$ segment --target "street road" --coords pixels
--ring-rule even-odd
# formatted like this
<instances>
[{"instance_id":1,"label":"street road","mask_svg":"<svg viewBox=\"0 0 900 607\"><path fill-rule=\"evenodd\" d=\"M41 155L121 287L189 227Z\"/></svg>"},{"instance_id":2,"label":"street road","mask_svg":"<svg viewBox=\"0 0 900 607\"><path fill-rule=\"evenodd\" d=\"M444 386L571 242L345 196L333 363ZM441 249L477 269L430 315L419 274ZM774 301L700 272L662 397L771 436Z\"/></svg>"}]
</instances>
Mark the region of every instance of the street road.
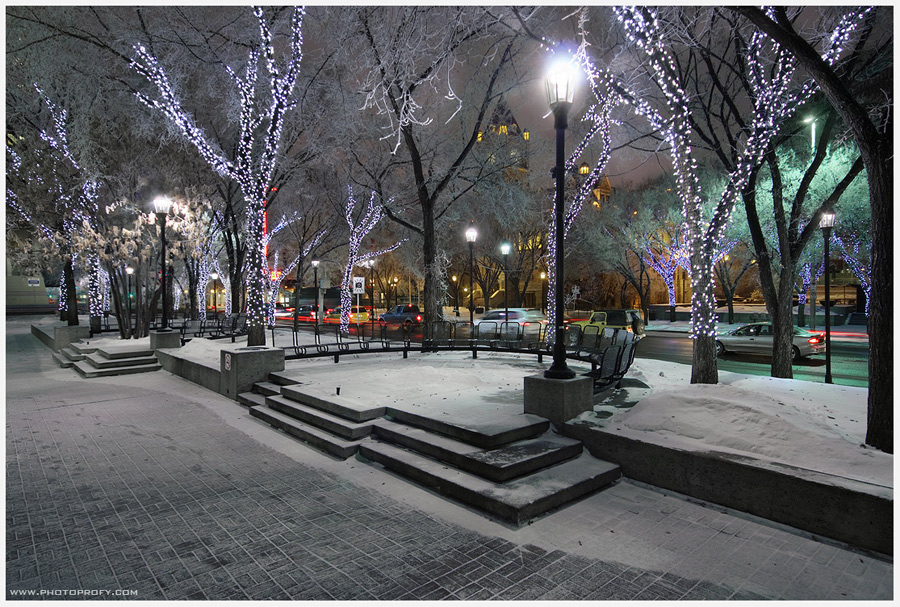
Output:
<instances>
[{"instance_id":1,"label":"street road","mask_svg":"<svg viewBox=\"0 0 900 607\"><path fill-rule=\"evenodd\" d=\"M832 340L832 376L834 384L862 387L868 387L868 343L851 343ZM641 339L636 349L636 358L653 359L688 364L692 363L692 342L686 334L678 333L651 333ZM770 357L742 354L727 354L718 359L718 369L752 375L767 376L771 374L771 361ZM794 379L824 383L825 367L825 354L819 354L795 362L793 368Z\"/></svg>"}]
</instances>

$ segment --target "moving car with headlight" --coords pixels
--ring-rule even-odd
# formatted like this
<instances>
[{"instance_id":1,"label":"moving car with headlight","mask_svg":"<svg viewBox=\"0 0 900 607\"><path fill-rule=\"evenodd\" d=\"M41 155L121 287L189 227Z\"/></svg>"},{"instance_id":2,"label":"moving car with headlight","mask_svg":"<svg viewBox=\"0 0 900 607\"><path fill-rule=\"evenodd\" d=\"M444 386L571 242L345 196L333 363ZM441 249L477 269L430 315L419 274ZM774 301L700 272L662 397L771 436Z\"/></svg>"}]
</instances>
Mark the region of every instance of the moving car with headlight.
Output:
<instances>
[{"instance_id":1,"label":"moving car with headlight","mask_svg":"<svg viewBox=\"0 0 900 607\"><path fill-rule=\"evenodd\" d=\"M369 312L364 306L351 306L349 313L349 322L352 324L364 323L370 320ZM341 308L339 307L328 312L324 319L324 322L330 324L339 324L341 321Z\"/></svg>"},{"instance_id":2,"label":"moving car with headlight","mask_svg":"<svg viewBox=\"0 0 900 607\"><path fill-rule=\"evenodd\" d=\"M744 353L771 356L773 348L774 330L770 322L759 322L745 325L734 330L717 335L716 340L717 356L729 353ZM794 325L792 341L792 356L793 360L824 352L826 347L824 336L819 333L813 333Z\"/></svg>"}]
</instances>

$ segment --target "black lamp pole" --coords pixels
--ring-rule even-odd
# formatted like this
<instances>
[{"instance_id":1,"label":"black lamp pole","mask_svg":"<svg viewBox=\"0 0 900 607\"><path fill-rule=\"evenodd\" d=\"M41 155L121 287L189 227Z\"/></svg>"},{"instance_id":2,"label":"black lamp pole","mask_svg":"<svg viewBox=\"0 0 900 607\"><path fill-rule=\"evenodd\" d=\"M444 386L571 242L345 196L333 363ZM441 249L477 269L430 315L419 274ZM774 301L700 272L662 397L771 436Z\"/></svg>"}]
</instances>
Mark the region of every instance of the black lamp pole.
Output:
<instances>
[{"instance_id":1,"label":"black lamp pole","mask_svg":"<svg viewBox=\"0 0 900 607\"><path fill-rule=\"evenodd\" d=\"M127 295L126 299L127 307L127 313L129 332L129 337L133 336L134 328L132 324L131 313L131 278L133 274L134 270L131 266L126 267L127 283Z\"/></svg>"},{"instance_id":2,"label":"black lamp pole","mask_svg":"<svg viewBox=\"0 0 900 607\"><path fill-rule=\"evenodd\" d=\"M507 323L509 321L508 312L508 258L510 250L510 246L508 243L504 243L500 246L504 261L504 302L505 314L504 318Z\"/></svg>"},{"instance_id":3,"label":"black lamp pole","mask_svg":"<svg viewBox=\"0 0 900 607\"><path fill-rule=\"evenodd\" d=\"M169 325L168 312L168 282L167 278L168 270L166 262L166 219L172 203L171 200L164 196L160 196L155 199L153 203L158 220L160 222L161 240L161 263L160 267L161 271L162 303L162 329L167 330Z\"/></svg>"},{"instance_id":4,"label":"black lamp pole","mask_svg":"<svg viewBox=\"0 0 900 607\"><path fill-rule=\"evenodd\" d=\"M567 126L567 115L572 102L571 81L564 80L565 76L555 75L547 80L548 98L554 117L554 127L556 131L556 162L554 171L556 182L555 213L554 218L555 266L554 305L555 338L553 352L553 364L544 373L544 377L554 379L570 379L575 377L575 373L567 367L564 338L565 334L563 289L564 275L564 212L565 200L564 195L565 133Z\"/></svg>"},{"instance_id":5,"label":"black lamp pole","mask_svg":"<svg viewBox=\"0 0 900 607\"><path fill-rule=\"evenodd\" d=\"M470 323L474 323L474 291L473 287L474 265L474 246L477 236L477 231L473 220L466 232L466 237L468 242L470 257L470 265L469 263L470 276L469 295Z\"/></svg>"},{"instance_id":6,"label":"black lamp pole","mask_svg":"<svg viewBox=\"0 0 900 607\"><path fill-rule=\"evenodd\" d=\"M826 349L825 358L826 362L825 371L825 383L829 384L833 383L831 361L831 326L830 309L831 305L830 296L830 234L835 222L835 213L831 212L827 212L822 215L820 226L823 232L824 246L825 280L825 339Z\"/></svg>"},{"instance_id":7,"label":"black lamp pole","mask_svg":"<svg viewBox=\"0 0 900 607\"><path fill-rule=\"evenodd\" d=\"M317 327L319 323L319 319L321 312L319 304L319 291L318 270L319 260L314 260L310 262L313 267L314 273L315 295L315 301L314 305L315 315L315 326Z\"/></svg>"}]
</instances>

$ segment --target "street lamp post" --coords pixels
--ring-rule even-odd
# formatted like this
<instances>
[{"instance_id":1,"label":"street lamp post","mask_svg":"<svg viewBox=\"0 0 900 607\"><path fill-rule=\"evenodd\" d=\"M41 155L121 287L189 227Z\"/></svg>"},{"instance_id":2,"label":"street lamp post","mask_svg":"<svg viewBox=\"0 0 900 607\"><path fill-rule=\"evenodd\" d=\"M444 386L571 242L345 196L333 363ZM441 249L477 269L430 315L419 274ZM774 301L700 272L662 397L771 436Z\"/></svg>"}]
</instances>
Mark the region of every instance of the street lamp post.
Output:
<instances>
[{"instance_id":1,"label":"street lamp post","mask_svg":"<svg viewBox=\"0 0 900 607\"><path fill-rule=\"evenodd\" d=\"M575 377L575 373L567 367L564 339L564 303L563 294L564 272L564 194L565 134L568 112L574 98L574 75L568 65L558 65L549 73L546 83L548 102L554 116L554 127L556 131L556 162L554 171L556 183L554 226L555 260L554 309L555 335L552 366L544 372L544 377L552 379L570 379Z\"/></svg>"},{"instance_id":2,"label":"street lamp post","mask_svg":"<svg viewBox=\"0 0 900 607\"><path fill-rule=\"evenodd\" d=\"M216 282L219 277L217 272L211 272L209 276L213 281L213 295L214 313L214 317L218 318L217 317L218 313L217 296L218 291L217 289Z\"/></svg>"},{"instance_id":3,"label":"street lamp post","mask_svg":"<svg viewBox=\"0 0 900 607\"><path fill-rule=\"evenodd\" d=\"M459 316L459 290L458 277L454 274L451 279L454 285L455 299L455 309L454 311L456 316Z\"/></svg>"},{"instance_id":4,"label":"street lamp post","mask_svg":"<svg viewBox=\"0 0 900 607\"><path fill-rule=\"evenodd\" d=\"M128 324L129 330L129 337L133 336L134 332L134 328L131 317L131 296L132 292L131 287L132 276L134 272L134 268L129 266L125 269L127 277L127 295L126 299Z\"/></svg>"},{"instance_id":5,"label":"street lamp post","mask_svg":"<svg viewBox=\"0 0 900 607\"><path fill-rule=\"evenodd\" d=\"M371 313L370 318L372 329L372 336L374 339L375 312L374 291L375 286L374 283L374 271L375 259L369 259L364 262L365 267L369 268L370 297Z\"/></svg>"},{"instance_id":6,"label":"street lamp post","mask_svg":"<svg viewBox=\"0 0 900 607\"><path fill-rule=\"evenodd\" d=\"M474 261L474 245L477 238L477 230L473 221L471 221L469 226L465 233L466 239L468 243L470 258L469 271L470 269L469 295L470 323L474 323L474 305L473 296L474 292L473 287Z\"/></svg>"},{"instance_id":7,"label":"street lamp post","mask_svg":"<svg viewBox=\"0 0 900 607\"><path fill-rule=\"evenodd\" d=\"M511 249L511 245L505 242L501 244L501 251L504 261L504 303L505 313L504 317L507 323L509 319L508 314L508 257Z\"/></svg>"},{"instance_id":8,"label":"street lamp post","mask_svg":"<svg viewBox=\"0 0 900 607\"><path fill-rule=\"evenodd\" d=\"M162 310L162 330L168 330L168 299L167 278L168 270L166 262L166 219L172 205L172 200L165 196L160 196L154 199L153 204L160 225L161 239L161 260Z\"/></svg>"},{"instance_id":9,"label":"street lamp post","mask_svg":"<svg viewBox=\"0 0 900 607\"><path fill-rule=\"evenodd\" d=\"M318 272L319 260L313 260L310 262L314 271L315 297L315 302L314 306L315 312L315 326L318 327L320 314L321 314L321 307L319 304L319 287Z\"/></svg>"},{"instance_id":10,"label":"street lamp post","mask_svg":"<svg viewBox=\"0 0 900 607\"><path fill-rule=\"evenodd\" d=\"M816 117L808 117L804 119L804 123L810 124L811 128L810 148L813 152L815 151L816 135Z\"/></svg>"},{"instance_id":11,"label":"street lamp post","mask_svg":"<svg viewBox=\"0 0 900 607\"><path fill-rule=\"evenodd\" d=\"M833 383L831 370L831 343L830 292L830 237L831 231L835 223L836 217L834 212L829 211L822 214L819 225L823 232L824 246L825 282L825 338L826 350L825 383L829 384Z\"/></svg>"}]
</instances>

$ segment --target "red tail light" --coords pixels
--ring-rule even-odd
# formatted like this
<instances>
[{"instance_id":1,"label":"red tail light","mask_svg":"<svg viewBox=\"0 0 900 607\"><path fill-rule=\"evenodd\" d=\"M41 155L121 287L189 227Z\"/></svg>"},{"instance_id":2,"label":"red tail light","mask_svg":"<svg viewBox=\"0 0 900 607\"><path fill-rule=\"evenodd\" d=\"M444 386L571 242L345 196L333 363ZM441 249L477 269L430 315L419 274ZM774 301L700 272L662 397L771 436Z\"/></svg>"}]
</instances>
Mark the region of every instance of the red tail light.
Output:
<instances>
[{"instance_id":1,"label":"red tail light","mask_svg":"<svg viewBox=\"0 0 900 607\"><path fill-rule=\"evenodd\" d=\"M417 315L416 318L417 322L421 322L422 318L421 315Z\"/></svg>"},{"instance_id":2,"label":"red tail light","mask_svg":"<svg viewBox=\"0 0 900 607\"><path fill-rule=\"evenodd\" d=\"M821 337L817 336L808 339L808 343L813 344L819 343L822 341Z\"/></svg>"}]
</instances>

